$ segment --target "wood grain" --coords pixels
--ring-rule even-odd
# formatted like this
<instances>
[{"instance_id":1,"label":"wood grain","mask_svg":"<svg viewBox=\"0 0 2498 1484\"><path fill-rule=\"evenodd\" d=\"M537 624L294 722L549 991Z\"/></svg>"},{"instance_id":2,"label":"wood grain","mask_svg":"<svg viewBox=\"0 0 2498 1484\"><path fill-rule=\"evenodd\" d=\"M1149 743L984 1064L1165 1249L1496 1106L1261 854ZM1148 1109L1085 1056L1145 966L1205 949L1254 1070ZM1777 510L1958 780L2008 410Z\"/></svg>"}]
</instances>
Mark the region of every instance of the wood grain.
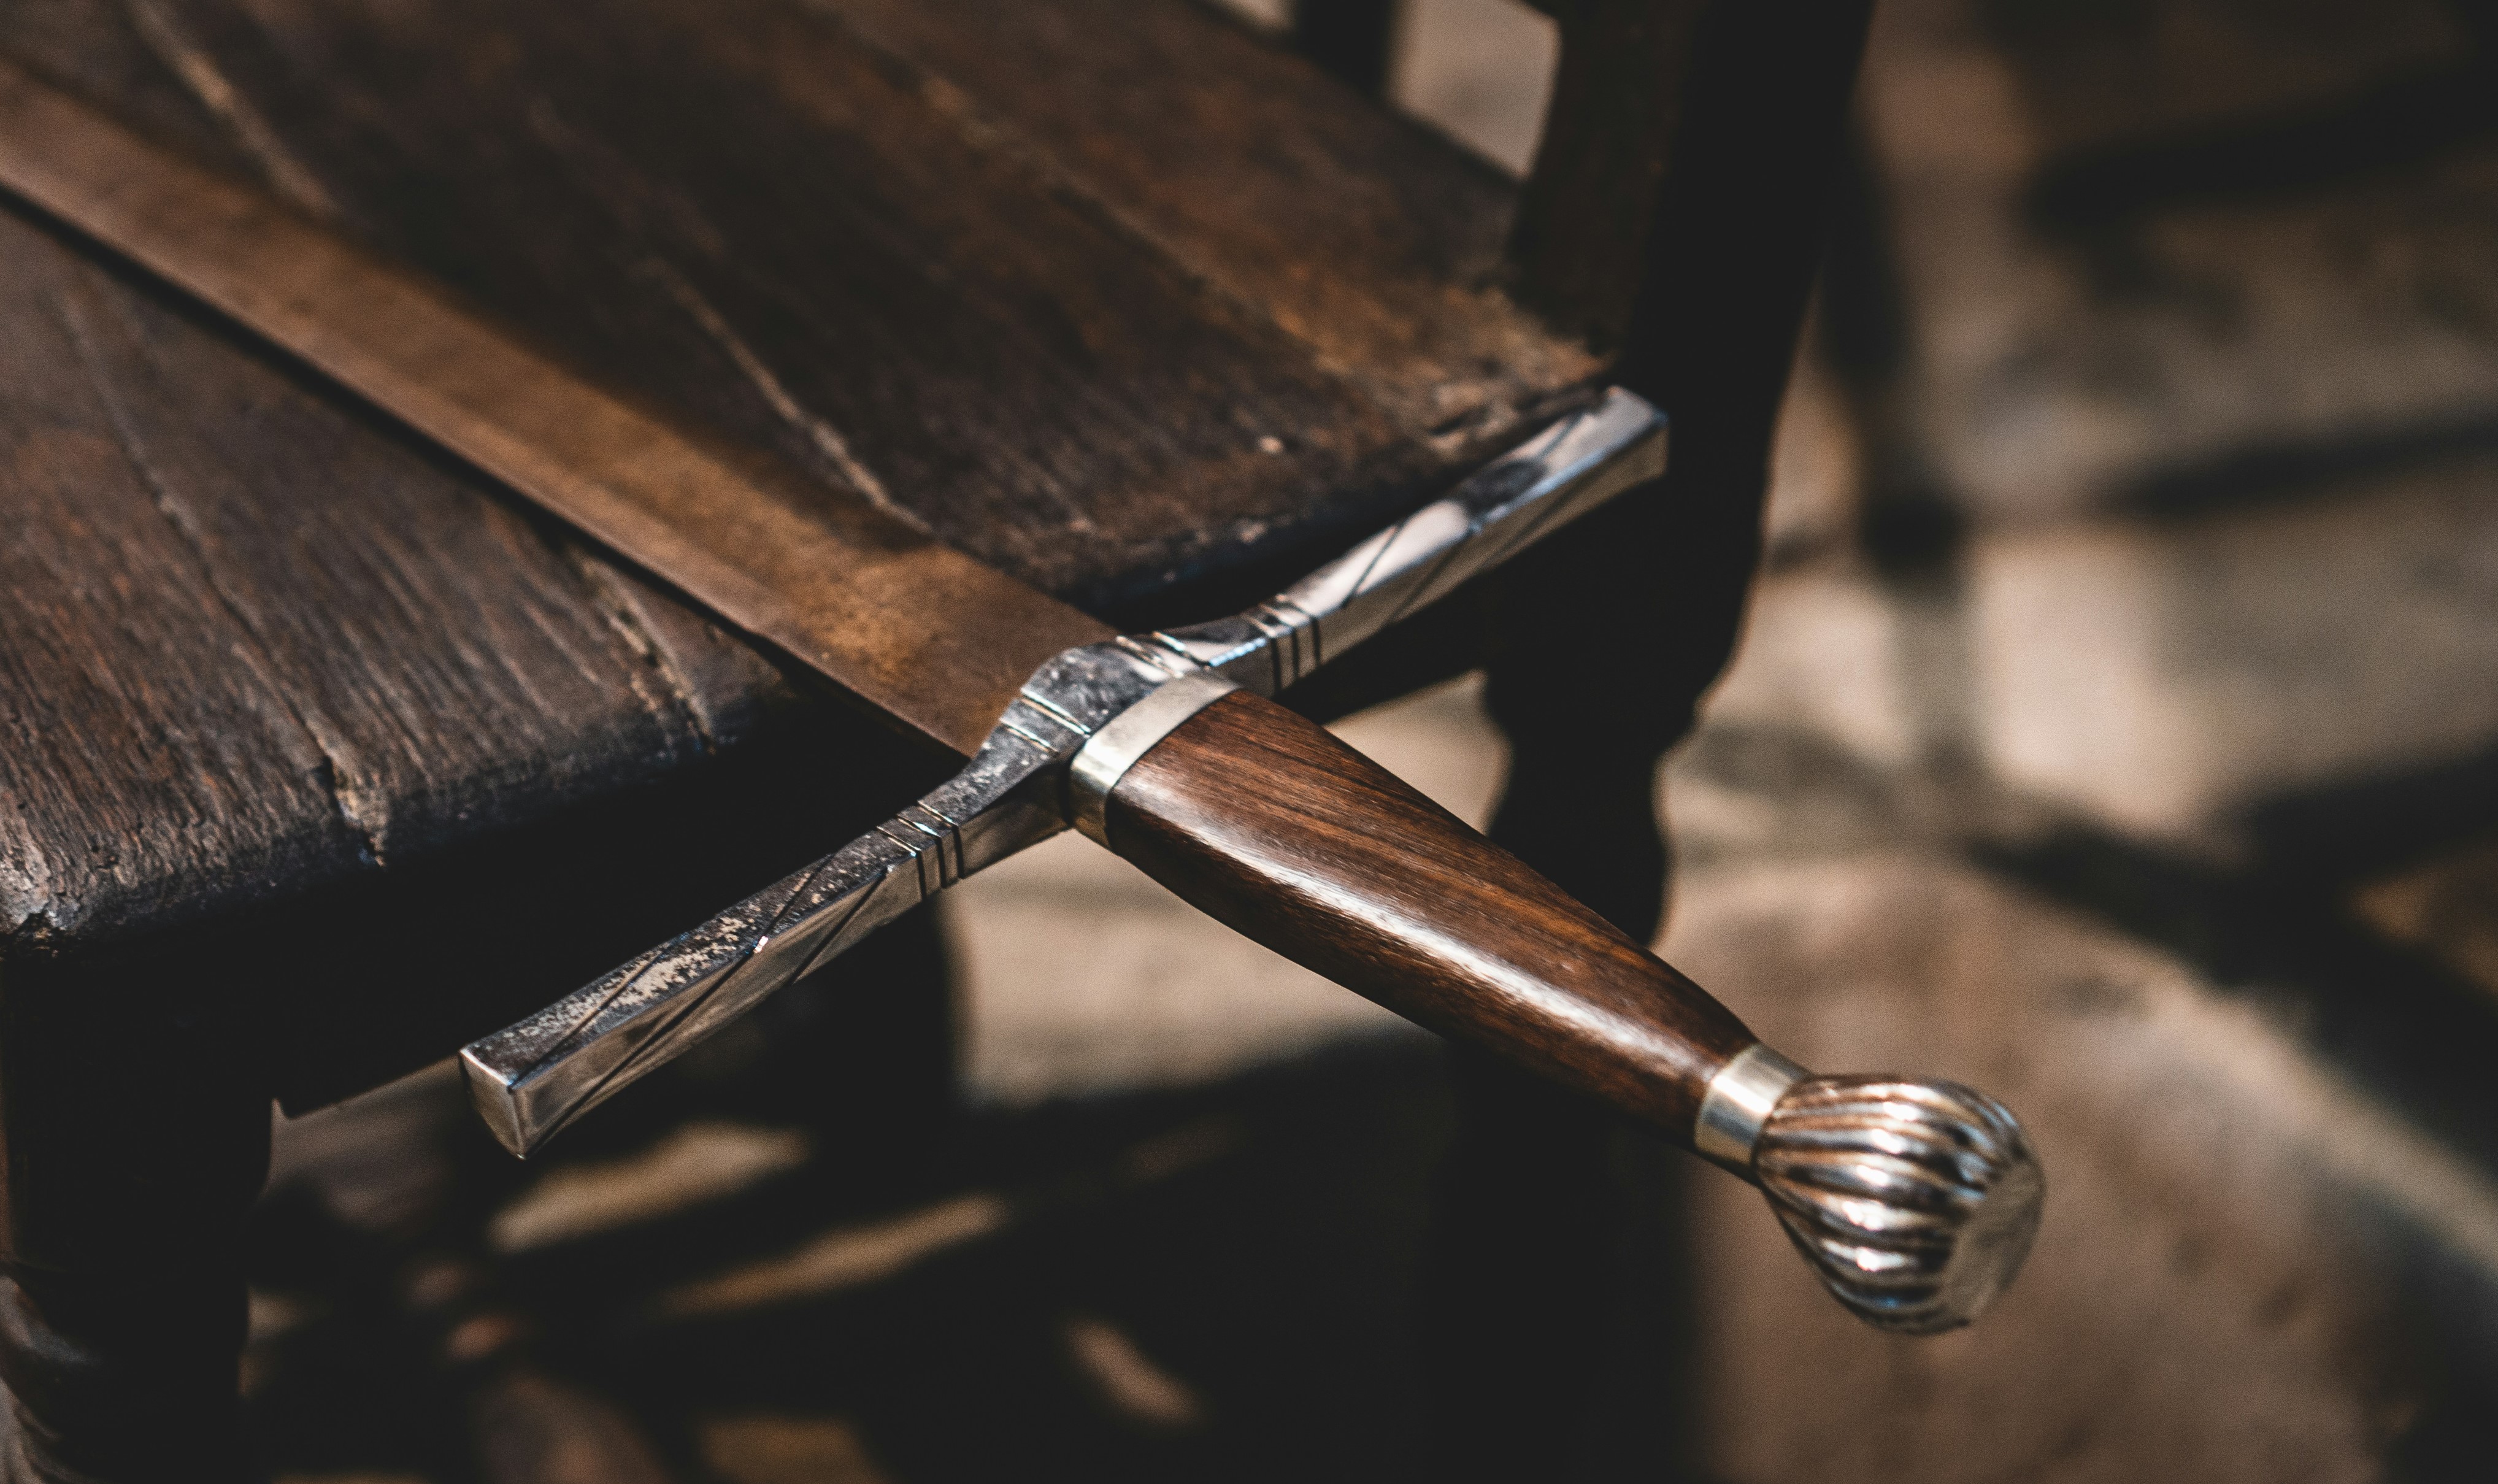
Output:
<instances>
[{"instance_id":1,"label":"wood grain","mask_svg":"<svg viewBox=\"0 0 2498 1484\"><path fill-rule=\"evenodd\" d=\"M219 142L271 186L457 288L630 390L808 472L908 511L954 545L1088 607L1153 594L1184 574L1296 539L1327 541L1384 513L1595 365L1488 291L1509 189L1457 150L1350 98L1318 75L1185 5L901 8L782 0L613 0L593 8L503 6L469 0L337 6L291 0L148 0L166 24L131 30L112 0L46 0L96 11L94 26L35 29L26 59L119 113L144 63L96 54L135 48L217 81Z\"/></svg>"},{"instance_id":2,"label":"wood grain","mask_svg":"<svg viewBox=\"0 0 2498 1484\"><path fill-rule=\"evenodd\" d=\"M231 909L435 852L491 823L515 826L607 790L661 777L749 734L778 681L772 668L398 437L16 219L0 214L0 472L13 536L0 545L0 922L52 949L172 928L211 908Z\"/></svg>"},{"instance_id":3,"label":"wood grain","mask_svg":"<svg viewBox=\"0 0 2498 1484\"><path fill-rule=\"evenodd\" d=\"M1581 1091L1685 1143L1709 1078L1755 1039L1730 1012L1594 913L1313 724L1248 693L1234 693L1199 713L1137 761L1110 794L1105 812L1111 848L1195 906L1288 957L1429 1027L1491 1049L1541 1077Z\"/></svg>"},{"instance_id":4,"label":"wood grain","mask_svg":"<svg viewBox=\"0 0 2498 1484\"><path fill-rule=\"evenodd\" d=\"M1504 240L1519 192L1510 179L1427 127L1390 112L1234 27L1208 28L1191 7L1093 0L999 7L973 0L815 0L819 8L946 82L993 127L1052 161L1130 232L1185 264L1212 292L1263 314L1406 427L1456 442L1507 425L1553 388L1596 373L1600 362L1511 302L1502 291Z\"/></svg>"}]
</instances>

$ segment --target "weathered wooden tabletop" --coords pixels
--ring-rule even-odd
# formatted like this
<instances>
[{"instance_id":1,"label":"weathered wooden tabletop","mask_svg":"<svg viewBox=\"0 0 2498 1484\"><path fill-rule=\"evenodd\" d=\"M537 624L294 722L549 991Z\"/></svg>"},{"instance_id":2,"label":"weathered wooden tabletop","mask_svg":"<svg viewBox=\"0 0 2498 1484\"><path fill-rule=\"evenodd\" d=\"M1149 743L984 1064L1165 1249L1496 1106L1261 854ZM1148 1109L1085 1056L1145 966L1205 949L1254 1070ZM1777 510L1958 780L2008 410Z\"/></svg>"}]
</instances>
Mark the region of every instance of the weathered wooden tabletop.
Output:
<instances>
[{"instance_id":1,"label":"weathered wooden tabletop","mask_svg":"<svg viewBox=\"0 0 2498 1484\"><path fill-rule=\"evenodd\" d=\"M275 191L311 215L434 274L542 344L669 413L783 459L825 487L898 507L952 543L1115 621L1220 610L1425 495L1595 371L1591 358L1539 329L1492 285L1513 190L1492 169L1179 0L614 0L596 7L503 6L484 0L16 0L0 48L164 142ZM920 761L785 681L768 658L286 362L14 205L0 217L0 971L20 1006L38 984L107 997L159 1017L212 999L297 1104L350 1092L555 993L880 814Z\"/></svg>"}]
</instances>

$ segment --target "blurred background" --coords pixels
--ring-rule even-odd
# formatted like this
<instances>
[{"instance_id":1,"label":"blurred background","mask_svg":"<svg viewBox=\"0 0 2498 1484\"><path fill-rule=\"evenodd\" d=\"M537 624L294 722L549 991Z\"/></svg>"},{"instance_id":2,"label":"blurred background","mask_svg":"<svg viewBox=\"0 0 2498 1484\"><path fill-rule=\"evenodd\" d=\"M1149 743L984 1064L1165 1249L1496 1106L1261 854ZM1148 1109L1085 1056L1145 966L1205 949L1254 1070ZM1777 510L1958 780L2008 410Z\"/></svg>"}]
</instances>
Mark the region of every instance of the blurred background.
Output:
<instances>
[{"instance_id":1,"label":"blurred background","mask_svg":"<svg viewBox=\"0 0 2498 1484\"><path fill-rule=\"evenodd\" d=\"M1882 0L1821 288L1781 432L1767 563L1738 660L1666 776L1679 870L1665 953L1809 1065L1910 1069L1981 1084L2023 1113L2051 1177L2048 1218L2027 1274L1980 1326L1934 1340L1879 1338L1826 1302L1749 1190L1625 1135L1618 1160L1617 1346L1560 1476L1727 1480L2482 1480L2498 1468L2498 5L2461 0ZM1415 1301L1449 1093L1432 1041L1199 917L1073 836L966 885L848 963L846 984L907 979L942 933L956 964L948 998L795 991L522 1167L492 1149L447 1068L283 1126L260 1236L247 1385L271 1465L292 1484L1396 1478L1411 1473L1425 1423ZM1382 67L1396 102L1513 172L1530 157L1555 47L1549 20L1510 0L1402 0ZM1464 682L1345 724L1355 743L1478 823L1499 787L1500 747ZM952 1060L958 1108L869 1097L913 1060Z\"/></svg>"}]
</instances>

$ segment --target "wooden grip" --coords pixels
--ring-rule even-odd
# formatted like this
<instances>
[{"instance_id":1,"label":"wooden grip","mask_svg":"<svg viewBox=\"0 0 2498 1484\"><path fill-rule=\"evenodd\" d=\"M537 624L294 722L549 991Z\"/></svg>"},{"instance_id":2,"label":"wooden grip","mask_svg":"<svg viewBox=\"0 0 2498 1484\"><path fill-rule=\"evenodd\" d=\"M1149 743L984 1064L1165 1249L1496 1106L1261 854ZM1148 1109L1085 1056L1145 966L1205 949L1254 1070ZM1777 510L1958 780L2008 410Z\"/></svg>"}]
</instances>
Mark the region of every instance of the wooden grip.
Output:
<instances>
[{"instance_id":1,"label":"wooden grip","mask_svg":"<svg viewBox=\"0 0 2498 1484\"><path fill-rule=\"evenodd\" d=\"M1589 1094L1686 1143L1710 1077L1757 1039L1716 1000L1544 878L1319 726L1249 692L1233 692L1187 720L1127 769L1105 801L1109 846L1193 905L1288 957L1430 1028L1484 1046L1549 1079Z\"/></svg>"}]
</instances>

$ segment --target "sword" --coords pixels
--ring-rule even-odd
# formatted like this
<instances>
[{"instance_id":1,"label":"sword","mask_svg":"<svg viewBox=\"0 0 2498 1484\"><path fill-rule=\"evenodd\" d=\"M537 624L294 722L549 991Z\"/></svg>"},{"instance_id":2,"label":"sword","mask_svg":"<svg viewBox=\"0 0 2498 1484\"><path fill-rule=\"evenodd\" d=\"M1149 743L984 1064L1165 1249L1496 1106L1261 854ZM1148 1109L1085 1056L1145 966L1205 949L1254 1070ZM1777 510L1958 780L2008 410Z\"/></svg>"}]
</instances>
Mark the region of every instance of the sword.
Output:
<instances>
[{"instance_id":1,"label":"sword","mask_svg":"<svg viewBox=\"0 0 2498 1484\"><path fill-rule=\"evenodd\" d=\"M1519 861L1270 695L1665 466L1665 421L1636 395L1612 389L1264 604L1197 626L1126 636L934 540L862 499L834 498L767 463L713 445L539 355L422 279L137 138L92 110L0 62L0 187L216 310L813 669L865 705L968 759L960 772L877 829L461 1053L477 1108L505 1145L522 1155L779 988L961 878L1072 826L1123 855L1192 904L1287 956L1442 1033L1475 1042L1617 1109L1762 1188L1789 1237L1839 1302L1878 1328L1925 1334L1969 1323L2010 1280L2032 1244L2044 1178L2017 1119L1989 1096L1950 1082L1886 1076L1815 1076L1763 1044L1713 997Z\"/></svg>"}]
</instances>

